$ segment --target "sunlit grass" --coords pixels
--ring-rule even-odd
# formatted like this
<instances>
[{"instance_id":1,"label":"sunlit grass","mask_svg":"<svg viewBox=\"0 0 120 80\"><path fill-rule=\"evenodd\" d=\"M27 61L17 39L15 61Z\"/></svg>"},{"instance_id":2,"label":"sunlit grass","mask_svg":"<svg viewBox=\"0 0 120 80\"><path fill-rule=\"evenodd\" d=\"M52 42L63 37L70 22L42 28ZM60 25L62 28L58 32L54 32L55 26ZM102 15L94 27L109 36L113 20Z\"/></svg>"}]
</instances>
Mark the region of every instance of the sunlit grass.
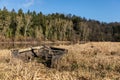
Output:
<instances>
[{"instance_id":1,"label":"sunlit grass","mask_svg":"<svg viewBox=\"0 0 120 80\"><path fill-rule=\"evenodd\" d=\"M0 50L0 80L120 80L120 43L104 42L89 42L91 43L82 44L68 45L70 46L64 45L60 45L56 47L59 47L68 49L68 54L65 54L62 58L57 65L57 69L52 68L48 68L42 64L41 63L37 63L34 61L26 63L25 63L18 59L12 57L10 53L10 50Z\"/></svg>"}]
</instances>

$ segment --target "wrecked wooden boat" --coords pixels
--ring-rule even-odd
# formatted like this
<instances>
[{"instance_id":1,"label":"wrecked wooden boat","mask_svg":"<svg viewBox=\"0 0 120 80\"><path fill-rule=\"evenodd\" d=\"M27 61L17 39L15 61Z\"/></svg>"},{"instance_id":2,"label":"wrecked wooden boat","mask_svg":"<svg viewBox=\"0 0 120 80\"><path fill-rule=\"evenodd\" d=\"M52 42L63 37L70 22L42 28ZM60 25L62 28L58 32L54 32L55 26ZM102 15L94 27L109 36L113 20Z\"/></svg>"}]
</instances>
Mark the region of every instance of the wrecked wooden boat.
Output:
<instances>
[{"instance_id":1,"label":"wrecked wooden boat","mask_svg":"<svg viewBox=\"0 0 120 80\"><path fill-rule=\"evenodd\" d=\"M17 49L11 50L13 56L22 60L26 62L30 62L29 61L37 59L37 61L44 64L48 67L55 67L56 66L56 62L60 62L57 60L60 60L61 56L62 58L64 54L68 53L68 50L66 49L54 47L48 46L37 46L39 47L34 47L23 49Z\"/></svg>"}]
</instances>

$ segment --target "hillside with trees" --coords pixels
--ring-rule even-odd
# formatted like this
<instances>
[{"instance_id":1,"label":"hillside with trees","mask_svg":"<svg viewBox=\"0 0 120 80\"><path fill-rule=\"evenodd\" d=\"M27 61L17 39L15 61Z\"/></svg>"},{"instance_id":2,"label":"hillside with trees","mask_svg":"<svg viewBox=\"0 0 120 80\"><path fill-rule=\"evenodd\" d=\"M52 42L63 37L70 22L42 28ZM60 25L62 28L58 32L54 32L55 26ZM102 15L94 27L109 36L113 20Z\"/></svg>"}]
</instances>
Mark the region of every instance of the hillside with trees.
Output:
<instances>
[{"instance_id":1,"label":"hillside with trees","mask_svg":"<svg viewBox=\"0 0 120 80\"><path fill-rule=\"evenodd\" d=\"M5 7L2 9L0 9L0 41L4 42L5 41L76 41L74 42L81 41L114 41L112 42L120 41L120 22L106 23L95 20L83 18L78 16L69 14L67 15L58 13L48 14L46 15L41 12L37 13L38 12L28 10L25 14L22 9L19 9L17 12L13 9L12 11L8 11Z\"/></svg>"}]
</instances>

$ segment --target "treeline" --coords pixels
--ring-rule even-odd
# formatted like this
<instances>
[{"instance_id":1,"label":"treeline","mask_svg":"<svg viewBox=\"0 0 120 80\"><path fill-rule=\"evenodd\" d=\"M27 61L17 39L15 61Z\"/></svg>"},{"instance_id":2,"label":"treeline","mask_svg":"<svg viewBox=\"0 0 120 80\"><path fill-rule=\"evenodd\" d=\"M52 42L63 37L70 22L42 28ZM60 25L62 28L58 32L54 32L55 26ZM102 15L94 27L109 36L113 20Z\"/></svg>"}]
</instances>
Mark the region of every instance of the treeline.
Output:
<instances>
[{"instance_id":1,"label":"treeline","mask_svg":"<svg viewBox=\"0 0 120 80\"><path fill-rule=\"evenodd\" d=\"M84 18L69 14L68 15L57 13L56 13L45 15L41 13L43 12L37 13L34 11L32 11L32 12L28 10L25 14L22 9L19 9L17 12L13 9L12 11L8 11L5 7L1 10L0 8L0 41L34 41L32 40L41 41L45 40L48 41L76 41L74 42L81 41L120 41L120 23L116 22L112 23L107 23L101 22L94 20L88 20L85 18Z\"/></svg>"}]
</instances>

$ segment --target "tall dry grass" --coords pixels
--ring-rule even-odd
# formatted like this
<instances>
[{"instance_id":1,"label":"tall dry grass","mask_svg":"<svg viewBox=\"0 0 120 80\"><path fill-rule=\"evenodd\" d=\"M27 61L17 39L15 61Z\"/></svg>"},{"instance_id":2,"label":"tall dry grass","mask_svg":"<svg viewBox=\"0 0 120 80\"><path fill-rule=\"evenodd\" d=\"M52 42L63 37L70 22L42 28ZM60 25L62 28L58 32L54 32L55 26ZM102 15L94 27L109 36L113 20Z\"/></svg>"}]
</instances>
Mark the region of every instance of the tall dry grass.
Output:
<instances>
[{"instance_id":1,"label":"tall dry grass","mask_svg":"<svg viewBox=\"0 0 120 80\"><path fill-rule=\"evenodd\" d=\"M26 63L25 63L18 59L12 57L10 51L8 50L0 50L0 80L120 80L120 43L104 42L89 42L91 43L82 44L68 45L70 46L60 45L56 47L59 47L68 49L68 54L65 54L62 58L57 65L58 65L58 68L56 69L52 68L48 68L42 64L41 63L37 63L34 61Z\"/></svg>"}]
</instances>

